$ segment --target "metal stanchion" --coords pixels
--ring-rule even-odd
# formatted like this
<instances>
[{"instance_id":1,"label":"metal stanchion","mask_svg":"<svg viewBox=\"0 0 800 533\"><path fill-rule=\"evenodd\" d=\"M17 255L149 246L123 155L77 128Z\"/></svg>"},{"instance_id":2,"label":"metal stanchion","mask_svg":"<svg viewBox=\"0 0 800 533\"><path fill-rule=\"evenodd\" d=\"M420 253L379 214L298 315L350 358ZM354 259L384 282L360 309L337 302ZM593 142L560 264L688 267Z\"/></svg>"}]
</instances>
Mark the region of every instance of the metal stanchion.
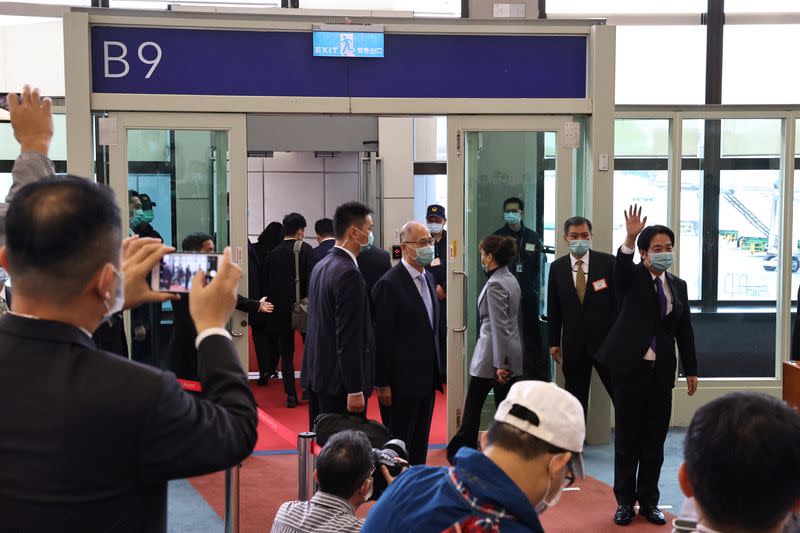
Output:
<instances>
[{"instance_id":1,"label":"metal stanchion","mask_svg":"<svg viewBox=\"0 0 800 533\"><path fill-rule=\"evenodd\" d=\"M240 465L225 470L225 507L224 511L225 533L239 533L240 503L240 495L239 491L240 487Z\"/></svg>"},{"instance_id":2,"label":"metal stanchion","mask_svg":"<svg viewBox=\"0 0 800 533\"><path fill-rule=\"evenodd\" d=\"M315 442L316 434L312 432L299 433L297 446L298 452L298 499L301 501L309 501L313 495L314 489L314 479L313 475L315 462L313 455L313 449Z\"/></svg>"}]
</instances>

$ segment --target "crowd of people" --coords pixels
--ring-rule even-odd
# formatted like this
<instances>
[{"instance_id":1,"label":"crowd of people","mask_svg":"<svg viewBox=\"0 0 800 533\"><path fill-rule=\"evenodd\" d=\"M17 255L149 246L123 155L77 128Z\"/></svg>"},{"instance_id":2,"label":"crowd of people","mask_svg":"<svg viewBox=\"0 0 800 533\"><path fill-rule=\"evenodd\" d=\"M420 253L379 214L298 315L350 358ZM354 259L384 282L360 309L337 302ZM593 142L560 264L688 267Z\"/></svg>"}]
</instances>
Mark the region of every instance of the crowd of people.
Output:
<instances>
[{"instance_id":1,"label":"crowd of people","mask_svg":"<svg viewBox=\"0 0 800 533\"><path fill-rule=\"evenodd\" d=\"M480 324L461 427L447 448L450 467L426 467L429 434L435 396L445 382L446 220L443 206L429 206L425 223L410 220L400 231L402 259L392 267L388 253L374 246L372 210L358 202L347 202L315 225L318 247L305 243L306 218L295 212L268 226L249 250L250 283L247 296L237 294L241 272L225 247L213 280L197 268L187 295L153 290L148 275L174 249L157 238L124 234L119 209L109 188L83 178L56 175L47 156L53 133L51 103L26 86L21 95L8 95L12 127L21 147L9 196L0 206L0 267L12 277L14 290L0 293L0 456L0 529L11 531L166 531L167 480L214 472L240 463L256 446L256 403L225 325L236 307L249 313L258 354L260 383L264 385L281 362L288 408L298 404L293 362L295 329L305 338L300 383L309 401L310 427L320 414L364 414L373 391L390 434L406 442L409 466L395 477L379 462L365 433L344 430L326 440L314 474L321 490L308 502L288 502L279 508L273 532L352 531L543 531L538 516L558 503L563 488L584 477L583 452L590 374L595 367L615 405L615 524L628 525L637 511L653 524L664 524L658 490L678 359L691 396L697 391L697 364L685 281L669 273L675 235L665 226L648 226L638 205L625 210L626 239L614 257L591 249L592 222L579 216L565 221L563 236L571 252L551 265L548 288L549 354L564 369L565 389L549 382L549 360L538 325L542 243L537 233L523 224L524 201L511 197L503 203L504 227L483 239L476 251L488 279L477 301ZM800 414L781 401L751 391L721 396L698 409L688 430L678 480L690 503L675 529L705 532L778 532L792 526L792 514L800 510ZM173 373L129 360L101 348L93 337L121 311L172 301L175 325L169 351ZM363 521L354 513L372 494L376 468L390 485ZM213 236L194 232L182 241L183 252L214 252ZM490 389L495 391L496 408L489 431L479 435L480 412ZM174 375L200 380L203 394L186 393ZM130 192L135 227L148 223L139 211L140 193Z\"/></svg>"}]
</instances>

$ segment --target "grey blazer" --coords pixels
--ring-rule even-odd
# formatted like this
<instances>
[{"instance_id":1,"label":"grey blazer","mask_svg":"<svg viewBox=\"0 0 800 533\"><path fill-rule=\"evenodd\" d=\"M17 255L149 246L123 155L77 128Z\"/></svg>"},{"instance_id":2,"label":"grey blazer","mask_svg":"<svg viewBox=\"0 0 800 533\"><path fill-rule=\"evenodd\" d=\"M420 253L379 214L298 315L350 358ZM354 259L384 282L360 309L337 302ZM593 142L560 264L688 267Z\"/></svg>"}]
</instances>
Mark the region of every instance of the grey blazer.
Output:
<instances>
[{"instance_id":1,"label":"grey blazer","mask_svg":"<svg viewBox=\"0 0 800 533\"><path fill-rule=\"evenodd\" d=\"M494 378L496 368L510 369L516 377L522 375L522 351L518 324L521 290L517 280L507 267L501 267L491 275L478 299L478 309L480 321L480 330L470 366L470 375L483 378Z\"/></svg>"}]
</instances>

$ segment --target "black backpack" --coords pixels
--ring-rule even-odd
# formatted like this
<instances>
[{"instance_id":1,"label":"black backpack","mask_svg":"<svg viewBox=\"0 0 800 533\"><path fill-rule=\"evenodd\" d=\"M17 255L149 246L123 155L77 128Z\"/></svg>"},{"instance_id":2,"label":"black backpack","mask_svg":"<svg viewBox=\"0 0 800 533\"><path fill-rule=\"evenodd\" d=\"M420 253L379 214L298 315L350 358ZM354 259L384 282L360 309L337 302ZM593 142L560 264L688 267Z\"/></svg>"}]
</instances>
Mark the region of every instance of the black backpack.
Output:
<instances>
[{"instance_id":1,"label":"black backpack","mask_svg":"<svg viewBox=\"0 0 800 533\"><path fill-rule=\"evenodd\" d=\"M383 447L392 437L391 433L388 428L379 422L367 419L363 416L343 413L324 413L317 416L314 425L314 429L317 443L321 448L332 435L341 431L348 430L356 430L363 431L367 436L372 446L379 449Z\"/></svg>"}]
</instances>

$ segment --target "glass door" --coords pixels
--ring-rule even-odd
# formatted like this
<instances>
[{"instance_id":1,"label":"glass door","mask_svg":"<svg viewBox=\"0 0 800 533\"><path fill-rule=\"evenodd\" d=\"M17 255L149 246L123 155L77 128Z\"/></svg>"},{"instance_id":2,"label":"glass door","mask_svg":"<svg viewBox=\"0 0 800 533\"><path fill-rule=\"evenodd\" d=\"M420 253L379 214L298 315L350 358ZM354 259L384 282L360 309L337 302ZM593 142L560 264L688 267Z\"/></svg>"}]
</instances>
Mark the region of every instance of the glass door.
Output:
<instances>
[{"instance_id":1,"label":"glass door","mask_svg":"<svg viewBox=\"0 0 800 533\"><path fill-rule=\"evenodd\" d=\"M192 233L209 236L217 253L231 245L234 259L246 274L240 284L240 293L246 295L247 279L245 129L243 116L177 114L113 113L108 118L116 121L117 143L109 147L110 181L123 215L123 227L142 236L158 237L181 252L183 240ZM173 324L188 318L187 309L179 303L147 305L131 310L126 318L130 357L138 361L174 371L180 377L187 372L186 362L173 355L180 352L181 335L174 335ZM230 327L244 370L248 369L247 314L236 311L231 321Z\"/></svg>"},{"instance_id":2,"label":"glass door","mask_svg":"<svg viewBox=\"0 0 800 533\"><path fill-rule=\"evenodd\" d=\"M564 124L573 121L570 116L549 116L545 117L448 117L449 150L448 165L450 258L448 265L448 374L448 383L448 432L451 436L460 424L471 356L475 346L479 324L478 297L487 279L480 266L478 245L483 238L494 233L509 235L517 241L518 255L509 267L518 279L522 292L520 315L520 330L524 349L523 378L552 381L554 373L546 345L546 283L549 265L556 256L566 252L558 225L575 212L573 159L574 151L564 146ZM485 409L494 412L494 406L489 399Z\"/></svg>"}]
</instances>

